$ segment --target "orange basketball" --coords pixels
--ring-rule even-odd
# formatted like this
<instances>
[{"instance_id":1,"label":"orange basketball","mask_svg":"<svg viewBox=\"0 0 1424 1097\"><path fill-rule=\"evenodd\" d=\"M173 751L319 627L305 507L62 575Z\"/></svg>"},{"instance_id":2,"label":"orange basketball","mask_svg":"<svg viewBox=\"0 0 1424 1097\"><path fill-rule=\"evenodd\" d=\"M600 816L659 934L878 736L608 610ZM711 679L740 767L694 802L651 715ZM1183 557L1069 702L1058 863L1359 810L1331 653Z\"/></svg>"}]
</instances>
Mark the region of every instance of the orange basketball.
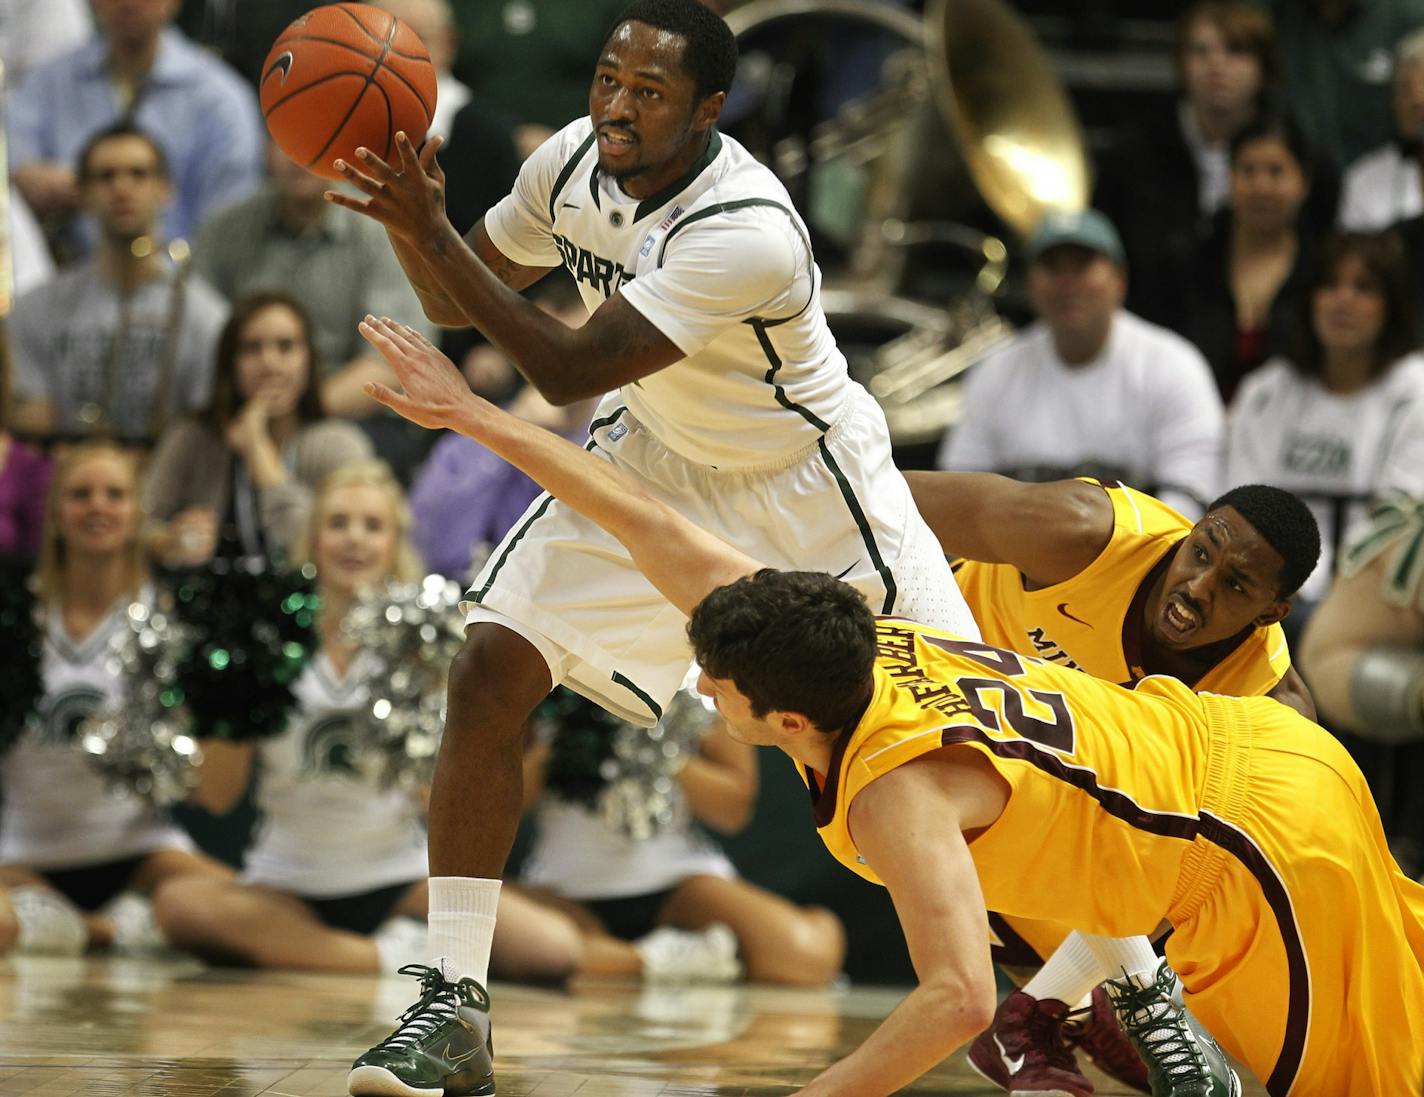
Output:
<instances>
[{"instance_id":1,"label":"orange basketball","mask_svg":"<svg viewBox=\"0 0 1424 1097\"><path fill-rule=\"evenodd\" d=\"M293 161L326 178L339 179L332 162L339 157L359 166L354 155L357 147L365 146L390 163L396 162L395 134L403 130L418 149L430 124L436 104L436 76L427 49L413 30L383 9L364 3L335 3L316 8L292 22L276 40L263 65L259 99L269 133L280 149Z\"/></svg>"}]
</instances>

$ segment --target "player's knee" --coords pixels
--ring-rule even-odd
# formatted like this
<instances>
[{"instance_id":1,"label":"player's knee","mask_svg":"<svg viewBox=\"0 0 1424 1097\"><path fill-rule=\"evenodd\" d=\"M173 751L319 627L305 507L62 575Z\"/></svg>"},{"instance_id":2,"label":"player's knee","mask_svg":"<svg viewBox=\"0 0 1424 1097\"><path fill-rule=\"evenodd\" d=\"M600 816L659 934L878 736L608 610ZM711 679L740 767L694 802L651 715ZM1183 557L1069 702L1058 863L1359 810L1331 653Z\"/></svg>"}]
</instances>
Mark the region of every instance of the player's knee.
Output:
<instances>
[{"instance_id":1,"label":"player's knee","mask_svg":"<svg viewBox=\"0 0 1424 1097\"><path fill-rule=\"evenodd\" d=\"M465 642L451 663L449 679L450 730L458 734L461 726L468 722L458 719L461 713L478 714L477 724L482 727L522 729L524 722L538 703L552 689L548 667L543 658L528 641L509 630L496 625L478 625L468 631Z\"/></svg>"}]
</instances>

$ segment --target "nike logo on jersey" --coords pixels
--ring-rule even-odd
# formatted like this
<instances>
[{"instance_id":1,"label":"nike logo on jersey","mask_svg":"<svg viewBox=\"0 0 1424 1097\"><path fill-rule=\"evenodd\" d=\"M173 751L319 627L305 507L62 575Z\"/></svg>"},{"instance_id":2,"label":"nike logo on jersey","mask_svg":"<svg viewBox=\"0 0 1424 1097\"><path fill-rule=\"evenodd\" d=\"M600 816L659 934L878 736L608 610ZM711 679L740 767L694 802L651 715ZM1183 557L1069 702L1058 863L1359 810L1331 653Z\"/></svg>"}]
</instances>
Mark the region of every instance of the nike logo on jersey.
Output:
<instances>
[{"instance_id":1,"label":"nike logo on jersey","mask_svg":"<svg viewBox=\"0 0 1424 1097\"><path fill-rule=\"evenodd\" d=\"M853 563L833 577L838 580L843 579L853 570L857 563L853 562Z\"/></svg>"},{"instance_id":2,"label":"nike logo on jersey","mask_svg":"<svg viewBox=\"0 0 1424 1097\"><path fill-rule=\"evenodd\" d=\"M602 257L576 244L562 235L554 233L554 241L562 257L564 267L579 281L587 284L598 291L606 298L634 277L621 264Z\"/></svg>"},{"instance_id":3,"label":"nike logo on jersey","mask_svg":"<svg viewBox=\"0 0 1424 1097\"><path fill-rule=\"evenodd\" d=\"M569 201L564 201L560 206L561 210L565 208L570 209L577 210L581 208L578 204L573 203Z\"/></svg>"},{"instance_id":4,"label":"nike logo on jersey","mask_svg":"<svg viewBox=\"0 0 1424 1097\"><path fill-rule=\"evenodd\" d=\"M1088 622L1070 613L1067 608L1068 603L1066 601L1058 604L1056 608L1060 614L1067 618L1083 625L1091 629L1093 626Z\"/></svg>"},{"instance_id":5,"label":"nike logo on jersey","mask_svg":"<svg viewBox=\"0 0 1424 1097\"><path fill-rule=\"evenodd\" d=\"M999 1051L1001 1058L1011 1077L1021 1069L1026 1059L1026 1055L1011 1056L996 1033L994 1037L994 1042Z\"/></svg>"}]
</instances>

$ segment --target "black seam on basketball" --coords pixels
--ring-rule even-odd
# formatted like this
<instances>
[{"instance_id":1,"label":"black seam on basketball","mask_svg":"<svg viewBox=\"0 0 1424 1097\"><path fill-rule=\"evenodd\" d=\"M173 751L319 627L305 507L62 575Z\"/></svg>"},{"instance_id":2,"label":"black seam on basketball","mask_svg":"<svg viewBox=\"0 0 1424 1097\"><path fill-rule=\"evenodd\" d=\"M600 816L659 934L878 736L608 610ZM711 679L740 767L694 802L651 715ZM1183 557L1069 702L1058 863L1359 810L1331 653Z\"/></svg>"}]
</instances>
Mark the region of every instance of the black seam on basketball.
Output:
<instances>
[{"instance_id":1,"label":"black seam on basketball","mask_svg":"<svg viewBox=\"0 0 1424 1097\"><path fill-rule=\"evenodd\" d=\"M301 35L284 39L284 42L306 41L317 42L345 49L364 60L369 60L371 55L358 49L347 42L337 39L314 35ZM406 86L419 102L425 112L427 120L427 129L433 118L433 108L426 102L420 89L400 71L389 66L385 66L387 72ZM389 53L415 60L428 61L428 58L417 55L408 55L392 49ZM360 70L343 70L339 75L364 76Z\"/></svg>"},{"instance_id":2,"label":"black seam on basketball","mask_svg":"<svg viewBox=\"0 0 1424 1097\"><path fill-rule=\"evenodd\" d=\"M404 51L396 48L391 43L394 29L399 27L400 22L392 16L392 34L385 44L386 53L408 60L429 62L429 55ZM358 26L373 42L381 43L380 37L371 31L349 8L343 6L338 9L354 21ZM420 100L429 121L433 119L433 108L426 103L418 90L411 86L412 90ZM400 78L399 73L392 70L393 74Z\"/></svg>"},{"instance_id":3,"label":"black seam on basketball","mask_svg":"<svg viewBox=\"0 0 1424 1097\"><path fill-rule=\"evenodd\" d=\"M269 119L274 112L290 103L301 95L312 89L316 89L331 81L346 78L361 78L361 73L348 70L344 70L320 78L290 93L272 105L263 114L264 120Z\"/></svg>"},{"instance_id":4,"label":"black seam on basketball","mask_svg":"<svg viewBox=\"0 0 1424 1097\"><path fill-rule=\"evenodd\" d=\"M394 114L389 94L380 82L374 82L369 86L380 93L386 108L387 126L387 133L385 153L381 158L389 162L395 158L394 137L395 133Z\"/></svg>"},{"instance_id":5,"label":"black seam on basketball","mask_svg":"<svg viewBox=\"0 0 1424 1097\"><path fill-rule=\"evenodd\" d=\"M335 5L338 11L352 20L362 32L374 42L380 44L382 40L380 36L369 29L348 7L339 4ZM393 25L398 21L391 15L391 20Z\"/></svg>"},{"instance_id":6,"label":"black seam on basketball","mask_svg":"<svg viewBox=\"0 0 1424 1097\"><path fill-rule=\"evenodd\" d=\"M390 38L393 37L397 24L393 19L383 50L376 58L362 88L355 96L346 113L334 128L327 141L318 152L305 166L309 169L320 161L355 112L366 92L372 86L376 86L375 77L380 70L389 47ZM388 127L387 154L392 137ZM389 159L388 155L382 159Z\"/></svg>"}]
</instances>

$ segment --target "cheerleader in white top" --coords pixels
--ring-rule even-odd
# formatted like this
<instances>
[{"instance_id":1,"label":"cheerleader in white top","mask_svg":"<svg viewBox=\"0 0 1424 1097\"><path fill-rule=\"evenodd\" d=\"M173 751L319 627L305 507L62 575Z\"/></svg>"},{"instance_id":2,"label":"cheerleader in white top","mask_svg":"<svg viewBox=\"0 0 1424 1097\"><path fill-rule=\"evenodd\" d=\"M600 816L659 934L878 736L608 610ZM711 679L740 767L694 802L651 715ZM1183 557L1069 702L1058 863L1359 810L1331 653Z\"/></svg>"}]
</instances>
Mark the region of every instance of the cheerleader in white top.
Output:
<instances>
[{"instance_id":1,"label":"cheerleader in white top","mask_svg":"<svg viewBox=\"0 0 1424 1097\"><path fill-rule=\"evenodd\" d=\"M239 880L188 880L164 889L156 902L160 922L177 945L213 960L274 968L371 973L426 959L427 868L423 797L400 787L378 788L354 764L371 732L369 717L373 654L352 645L342 634L341 622L361 591L390 579L417 580L423 572L409 539L410 515L400 488L383 462L367 460L346 465L320 484L307 531L295 545L294 561L315 563L320 601L318 650L294 686L295 707L283 732L262 742L207 742L197 802L218 813L232 809L254 775L259 819ZM572 970L582 944L569 921L511 892L501 908L501 934L495 945L496 970L509 977L560 978Z\"/></svg>"},{"instance_id":2,"label":"cheerleader in white top","mask_svg":"<svg viewBox=\"0 0 1424 1097\"><path fill-rule=\"evenodd\" d=\"M145 898L166 883L185 877L221 882L231 875L226 867L196 851L187 835L147 801L107 785L80 749L75 732L85 717L118 700L123 684L111 666L110 641L127 630L126 611L131 603L149 598L147 565L141 543L136 464L131 456L106 442L80 446L62 459L49 491L38 579L38 594L44 644L41 665L43 689L34 718L0 763L4 813L0 815L0 882L10 889L19 923L19 948L23 951L72 953L100 945L133 950L162 945Z\"/></svg>"}]
</instances>

